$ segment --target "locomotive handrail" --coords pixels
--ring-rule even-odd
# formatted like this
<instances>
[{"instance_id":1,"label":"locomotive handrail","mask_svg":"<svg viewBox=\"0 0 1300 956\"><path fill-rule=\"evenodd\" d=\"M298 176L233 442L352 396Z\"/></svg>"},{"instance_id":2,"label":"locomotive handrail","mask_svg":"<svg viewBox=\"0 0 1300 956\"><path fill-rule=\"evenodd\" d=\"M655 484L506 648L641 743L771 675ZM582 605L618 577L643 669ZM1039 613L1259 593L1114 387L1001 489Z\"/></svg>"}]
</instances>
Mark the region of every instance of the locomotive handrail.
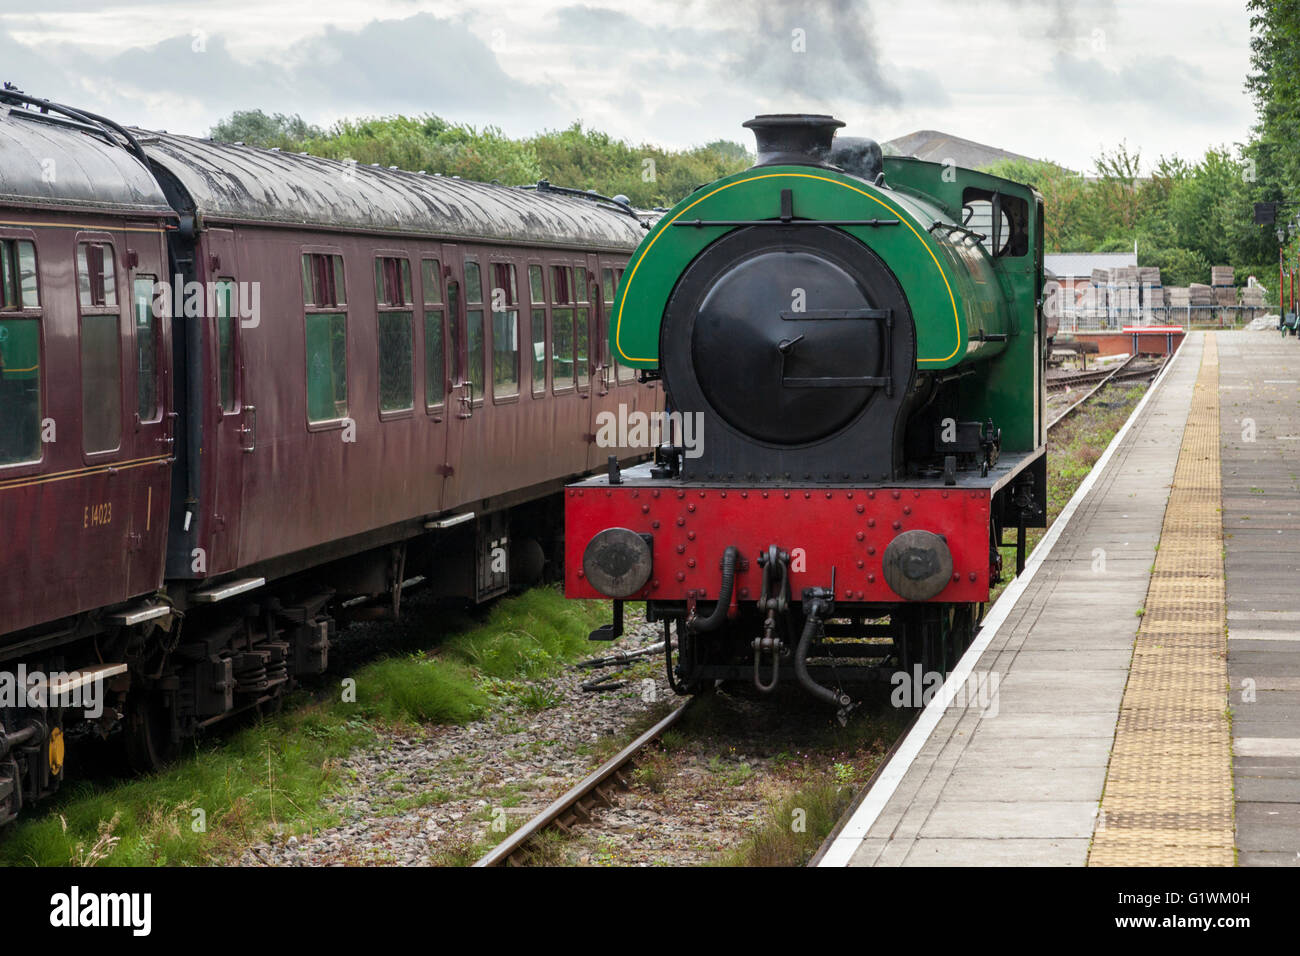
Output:
<instances>
[{"instance_id":1,"label":"locomotive handrail","mask_svg":"<svg viewBox=\"0 0 1300 956\"><path fill-rule=\"evenodd\" d=\"M885 309L824 309L800 312L782 311L779 316L783 321L860 320L878 321L883 324L885 343L885 374L881 376L834 376L788 377L785 373L785 361L793 347L804 335L799 336L792 340L782 340L777 347L781 354L781 386L787 388L811 388L884 387L888 396L893 394L892 343L893 321L891 310Z\"/></svg>"},{"instance_id":2,"label":"locomotive handrail","mask_svg":"<svg viewBox=\"0 0 1300 956\"><path fill-rule=\"evenodd\" d=\"M545 180L540 180L534 185L524 185L516 188L523 190L531 190L541 192L552 192L611 204L619 210L636 219L640 222L640 218L628 202L591 191L553 185Z\"/></svg>"},{"instance_id":3,"label":"locomotive handrail","mask_svg":"<svg viewBox=\"0 0 1300 956\"><path fill-rule=\"evenodd\" d=\"M822 226L855 227L880 227L901 225L901 221L896 219L862 219L828 220L824 219L806 220L775 218L777 219L745 220L675 220L670 224L675 227L691 227L695 228L712 227L769 226L787 226L808 224Z\"/></svg>"},{"instance_id":4,"label":"locomotive handrail","mask_svg":"<svg viewBox=\"0 0 1300 956\"><path fill-rule=\"evenodd\" d=\"M950 237L953 232L961 232L981 242L985 241L989 236L979 233L963 225L952 223L945 223L940 220L935 220L928 229L932 232L939 228L947 229Z\"/></svg>"}]
</instances>

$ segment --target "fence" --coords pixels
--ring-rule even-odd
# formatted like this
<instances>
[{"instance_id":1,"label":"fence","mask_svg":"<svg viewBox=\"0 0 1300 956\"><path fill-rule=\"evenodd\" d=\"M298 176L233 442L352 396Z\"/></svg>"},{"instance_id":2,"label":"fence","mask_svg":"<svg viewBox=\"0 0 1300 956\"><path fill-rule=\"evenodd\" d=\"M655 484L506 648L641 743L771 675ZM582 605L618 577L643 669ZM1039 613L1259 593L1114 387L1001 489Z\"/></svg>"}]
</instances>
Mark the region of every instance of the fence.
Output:
<instances>
[{"instance_id":1,"label":"fence","mask_svg":"<svg viewBox=\"0 0 1300 956\"><path fill-rule=\"evenodd\" d=\"M1248 323L1259 317L1277 311L1265 305L1221 305L1207 304L1165 305L1163 291L1158 287L1143 287L1120 285L1093 287L1084 283L1072 288L1065 288L1050 280L1045 287L1044 309L1049 319L1055 318L1060 332L1109 330L1138 325L1182 325L1186 327L1231 327Z\"/></svg>"},{"instance_id":2,"label":"fence","mask_svg":"<svg viewBox=\"0 0 1300 956\"><path fill-rule=\"evenodd\" d=\"M1168 306L1133 309L1079 310L1062 311L1058 316L1058 330L1062 332L1095 331L1145 325L1181 325L1185 327L1233 327L1246 324L1263 315L1276 314L1276 310L1263 306L1244 306L1189 305L1185 306Z\"/></svg>"}]
</instances>

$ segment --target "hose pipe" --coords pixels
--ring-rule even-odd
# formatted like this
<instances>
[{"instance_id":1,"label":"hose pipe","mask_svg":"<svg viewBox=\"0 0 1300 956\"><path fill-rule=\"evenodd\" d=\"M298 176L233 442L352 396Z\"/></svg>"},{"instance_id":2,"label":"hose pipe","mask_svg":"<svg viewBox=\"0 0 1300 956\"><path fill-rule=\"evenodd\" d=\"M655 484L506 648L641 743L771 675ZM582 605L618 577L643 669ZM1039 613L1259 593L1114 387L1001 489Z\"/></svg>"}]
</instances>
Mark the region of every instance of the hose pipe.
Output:
<instances>
[{"instance_id":1,"label":"hose pipe","mask_svg":"<svg viewBox=\"0 0 1300 956\"><path fill-rule=\"evenodd\" d=\"M837 693L815 682L808 671L806 661L811 644L822 623L822 617L827 607L819 600L815 600L810 603L804 627L795 651L794 660L794 669L797 680L812 696L832 707L843 708L849 703L847 697Z\"/></svg>"},{"instance_id":2,"label":"hose pipe","mask_svg":"<svg viewBox=\"0 0 1300 956\"><path fill-rule=\"evenodd\" d=\"M687 628L693 633L709 632L717 629L725 619L731 600L734 586L736 566L739 558L738 550L733 544L725 550L722 562L722 573L719 597L712 612L706 617L693 616L687 620Z\"/></svg>"}]
</instances>

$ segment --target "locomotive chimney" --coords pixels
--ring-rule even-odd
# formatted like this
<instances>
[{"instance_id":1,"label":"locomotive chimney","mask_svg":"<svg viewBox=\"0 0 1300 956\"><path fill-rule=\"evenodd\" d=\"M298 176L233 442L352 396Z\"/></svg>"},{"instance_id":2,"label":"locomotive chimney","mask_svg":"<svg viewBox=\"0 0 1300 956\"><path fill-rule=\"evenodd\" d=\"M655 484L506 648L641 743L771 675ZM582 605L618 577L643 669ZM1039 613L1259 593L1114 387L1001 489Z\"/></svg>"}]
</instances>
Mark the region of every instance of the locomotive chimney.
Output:
<instances>
[{"instance_id":1,"label":"locomotive chimney","mask_svg":"<svg viewBox=\"0 0 1300 956\"><path fill-rule=\"evenodd\" d=\"M758 158L755 166L786 165L827 165L835 132L846 124L831 116L823 114L763 114L745 122L743 126L753 130L756 138Z\"/></svg>"}]
</instances>

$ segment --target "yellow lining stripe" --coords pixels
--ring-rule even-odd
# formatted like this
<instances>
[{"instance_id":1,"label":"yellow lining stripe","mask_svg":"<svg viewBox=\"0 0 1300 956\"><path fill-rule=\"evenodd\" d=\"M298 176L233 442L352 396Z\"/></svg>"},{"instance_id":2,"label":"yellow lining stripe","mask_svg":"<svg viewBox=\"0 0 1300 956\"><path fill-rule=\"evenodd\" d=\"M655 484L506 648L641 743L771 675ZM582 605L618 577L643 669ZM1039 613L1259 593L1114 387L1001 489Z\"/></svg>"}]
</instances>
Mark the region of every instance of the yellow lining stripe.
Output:
<instances>
[{"instance_id":1,"label":"yellow lining stripe","mask_svg":"<svg viewBox=\"0 0 1300 956\"><path fill-rule=\"evenodd\" d=\"M87 477L105 473L111 470L128 470L169 460L171 456L164 455L124 462L109 462L64 472L13 479L0 483L0 491L66 480L79 477Z\"/></svg>"},{"instance_id":2,"label":"yellow lining stripe","mask_svg":"<svg viewBox=\"0 0 1300 956\"><path fill-rule=\"evenodd\" d=\"M657 361L654 357L630 357L621 349L621 325L623 309L630 288L640 264L658 239L677 219L699 203L717 193L734 186L769 178L807 178L831 183L854 191L876 202L895 215L916 237L933 260L943 280L952 304L957 344L949 355L935 359L924 359L918 358L918 362L943 362L955 356L960 347L960 320L951 287L944 271L933 251L911 224L903 213L875 195L836 179L806 173L774 173L750 177L727 184L711 191L684 208L657 231L631 269L619 307L615 333L615 343L618 354L629 361ZM815 224L816 220L809 220L808 224Z\"/></svg>"},{"instance_id":3,"label":"yellow lining stripe","mask_svg":"<svg viewBox=\"0 0 1300 956\"><path fill-rule=\"evenodd\" d=\"M14 221L0 220L0 227L32 228L37 227L74 229L84 231L110 233L119 231L124 232L151 233L161 234L170 231L165 227L143 227L94 225L71 223L25 221ZM105 213L105 215L122 215L111 213Z\"/></svg>"}]
</instances>

